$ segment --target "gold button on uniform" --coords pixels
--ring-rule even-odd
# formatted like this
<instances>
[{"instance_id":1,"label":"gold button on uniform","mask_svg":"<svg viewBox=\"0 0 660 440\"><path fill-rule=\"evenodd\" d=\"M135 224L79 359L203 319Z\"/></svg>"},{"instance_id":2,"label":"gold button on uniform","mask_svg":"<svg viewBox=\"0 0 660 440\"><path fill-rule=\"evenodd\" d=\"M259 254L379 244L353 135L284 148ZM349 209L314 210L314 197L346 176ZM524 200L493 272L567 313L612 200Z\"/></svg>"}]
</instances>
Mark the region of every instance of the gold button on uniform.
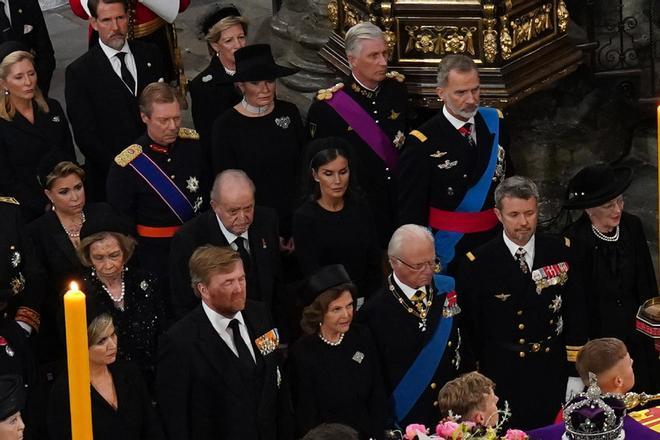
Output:
<instances>
[{"instance_id":1,"label":"gold button on uniform","mask_svg":"<svg viewBox=\"0 0 660 440\"><path fill-rule=\"evenodd\" d=\"M521 310L519 310L516 312L518 316L521 316L523 313L523 311Z\"/></svg>"},{"instance_id":2,"label":"gold button on uniform","mask_svg":"<svg viewBox=\"0 0 660 440\"><path fill-rule=\"evenodd\" d=\"M525 326L525 325L521 323L521 324L518 325L518 329L520 330L524 330Z\"/></svg>"},{"instance_id":3,"label":"gold button on uniform","mask_svg":"<svg viewBox=\"0 0 660 440\"><path fill-rule=\"evenodd\" d=\"M434 407L437 407L438 405L438 401L434 401L433 404Z\"/></svg>"},{"instance_id":4,"label":"gold button on uniform","mask_svg":"<svg viewBox=\"0 0 660 440\"><path fill-rule=\"evenodd\" d=\"M451 347L452 345L452 341L449 341L447 344L448 347Z\"/></svg>"},{"instance_id":5,"label":"gold button on uniform","mask_svg":"<svg viewBox=\"0 0 660 440\"><path fill-rule=\"evenodd\" d=\"M175 179L175 175L171 175L170 177L171 179Z\"/></svg>"},{"instance_id":6,"label":"gold button on uniform","mask_svg":"<svg viewBox=\"0 0 660 440\"><path fill-rule=\"evenodd\" d=\"M436 389L437 387L436 383L431 383L430 387L432 388L430 389Z\"/></svg>"},{"instance_id":7,"label":"gold button on uniform","mask_svg":"<svg viewBox=\"0 0 660 440\"><path fill-rule=\"evenodd\" d=\"M525 340L526 339L523 338L519 339L519 344L525 344Z\"/></svg>"},{"instance_id":8,"label":"gold button on uniform","mask_svg":"<svg viewBox=\"0 0 660 440\"><path fill-rule=\"evenodd\" d=\"M554 320L551 319L549 322L549 324L552 324L550 325L554 324Z\"/></svg>"},{"instance_id":9,"label":"gold button on uniform","mask_svg":"<svg viewBox=\"0 0 660 440\"><path fill-rule=\"evenodd\" d=\"M539 352L541 347L539 343L535 343L533 344L532 345L532 351L534 352Z\"/></svg>"},{"instance_id":10,"label":"gold button on uniform","mask_svg":"<svg viewBox=\"0 0 660 440\"><path fill-rule=\"evenodd\" d=\"M522 359L523 358L527 355L523 352L520 352L519 355Z\"/></svg>"},{"instance_id":11,"label":"gold button on uniform","mask_svg":"<svg viewBox=\"0 0 660 440\"><path fill-rule=\"evenodd\" d=\"M550 348L548 347L546 347L545 350L546 353L550 352Z\"/></svg>"}]
</instances>

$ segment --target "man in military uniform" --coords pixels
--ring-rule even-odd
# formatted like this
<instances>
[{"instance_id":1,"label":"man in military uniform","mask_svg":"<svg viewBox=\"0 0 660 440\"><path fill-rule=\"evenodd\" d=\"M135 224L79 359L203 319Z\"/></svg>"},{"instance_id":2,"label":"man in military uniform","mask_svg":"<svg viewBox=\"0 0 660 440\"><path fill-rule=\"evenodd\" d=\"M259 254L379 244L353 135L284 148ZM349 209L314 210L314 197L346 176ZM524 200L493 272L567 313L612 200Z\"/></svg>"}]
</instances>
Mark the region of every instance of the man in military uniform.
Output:
<instances>
[{"instance_id":1,"label":"man in military uniform","mask_svg":"<svg viewBox=\"0 0 660 440\"><path fill-rule=\"evenodd\" d=\"M353 146L356 158L358 183L366 193L375 216L381 245L385 247L396 224L396 170L398 159L398 149L403 144L406 124L407 90L403 83L404 76L396 72L387 72L387 61L389 53L382 31L372 23L362 22L349 29L345 36L346 52L352 74L344 81L329 89L320 90L308 113L308 133L311 138L338 136L346 138Z\"/></svg>"},{"instance_id":2,"label":"man in military uniform","mask_svg":"<svg viewBox=\"0 0 660 440\"><path fill-rule=\"evenodd\" d=\"M442 111L407 136L401 157L399 192L399 220L401 224L412 223L431 226L436 233L436 246L439 258L450 273L454 273L453 266L447 266L452 262L454 255L459 255L495 237L498 223L493 210L493 192L496 186L512 169L509 158L509 136L502 123L502 112L491 108L479 107L480 83L478 71L472 59L462 55L447 55L439 64L437 79L437 94L444 103Z\"/></svg>"},{"instance_id":3,"label":"man in military uniform","mask_svg":"<svg viewBox=\"0 0 660 440\"><path fill-rule=\"evenodd\" d=\"M461 257L456 289L461 293L461 305L468 335L481 372L497 383L500 401L508 401L513 414L511 424L523 430L551 424L566 395L583 389L574 367L577 352L586 341L588 317L585 300L576 271L569 259L570 239L536 233L538 194L536 186L529 178L514 176L504 180L495 191L495 212L504 229L501 235Z\"/></svg>"},{"instance_id":4,"label":"man in military uniform","mask_svg":"<svg viewBox=\"0 0 660 440\"><path fill-rule=\"evenodd\" d=\"M139 242L137 254L141 267L157 275L160 279L164 298L169 303L168 259L171 239L182 224L189 220L204 207L208 191L199 137L196 131L181 127L181 109L176 90L164 83L152 83L145 88L139 100L141 116L147 128L146 133L118 155L108 174L107 187L108 202L135 223Z\"/></svg>"},{"instance_id":5,"label":"man in military uniform","mask_svg":"<svg viewBox=\"0 0 660 440\"><path fill-rule=\"evenodd\" d=\"M29 403L24 413L25 423L35 428L38 415L33 403L39 403L31 398L36 381L36 365L28 337L31 332L39 330L40 318L38 311L42 298L44 277L32 248L31 242L24 233L18 203L13 197L0 197L0 373L5 374L15 374L21 376L27 387ZM26 438L29 438L29 428L26 432Z\"/></svg>"},{"instance_id":6,"label":"man in military uniform","mask_svg":"<svg viewBox=\"0 0 660 440\"><path fill-rule=\"evenodd\" d=\"M145 130L138 107L138 97L147 84L161 80L164 75L163 63L158 49L155 45L137 41L127 41L128 29L127 0L90 0L91 24L99 33L99 44L68 65L65 76L65 94L67 111L77 145L85 156L85 169L87 174L86 191L96 201L106 200L105 188L108 169L115 155Z\"/></svg>"},{"instance_id":7,"label":"man in military uniform","mask_svg":"<svg viewBox=\"0 0 660 440\"><path fill-rule=\"evenodd\" d=\"M386 393L390 396L390 403L393 414L393 424L404 427L413 422L433 426L438 420L437 393L445 382L453 379L463 372L472 370L474 366L470 356L466 352L458 322L460 310L458 306L453 278L438 274L433 236L426 228L412 224L402 226L395 231L389 243L388 254L392 272L383 288L369 299L358 313L357 319L368 326L373 336L382 367Z\"/></svg>"}]
</instances>

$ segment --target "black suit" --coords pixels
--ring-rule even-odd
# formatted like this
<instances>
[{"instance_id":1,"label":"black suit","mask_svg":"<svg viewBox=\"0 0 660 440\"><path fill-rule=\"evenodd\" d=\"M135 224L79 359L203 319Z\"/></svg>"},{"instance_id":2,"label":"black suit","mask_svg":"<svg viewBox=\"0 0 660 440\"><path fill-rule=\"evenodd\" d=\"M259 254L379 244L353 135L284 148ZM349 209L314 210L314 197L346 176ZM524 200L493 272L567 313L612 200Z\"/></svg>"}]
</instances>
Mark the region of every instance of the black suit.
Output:
<instances>
[{"instance_id":1,"label":"black suit","mask_svg":"<svg viewBox=\"0 0 660 440\"><path fill-rule=\"evenodd\" d=\"M170 249L170 275L172 294L172 303L175 316L180 318L200 303L192 291L188 266L188 262L192 254L197 247L207 244L219 246L225 246L229 245L219 226L217 216L212 209L185 223L173 238ZM250 299L259 300L271 305L276 301L281 278L281 264L279 250L279 240L277 216L271 208L256 206L253 221L248 230L250 256L249 269L247 273L247 294Z\"/></svg>"},{"instance_id":2,"label":"black suit","mask_svg":"<svg viewBox=\"0 0 660 440\"><path fill-rule=\"evenodd\" d=\"M390 275L387 285L370 297L357 314L358 321L364 324L370 329L377 351L385 384L385 392L389 397L434 333L442 318L446 294L436 295L436 291L433 287L433 301L428 314L426 331L421 330L420 319L407 311L407 307L415 307L405 298L401 304L397 299L406 297ZM467 355L464 344L461 340L459 314L454 317L451 332L441 360L433 374L431 381L404 419L398 421L400 426L406 426L411 423L420 423L431 426L438 421L437 393L444 383L455 378L463 372L470 371L474 366L471 357ZM397 292L398 296L389 290L390 283ZM390 410L393 414L393 402L390 398Z\"/></svg>"},{"instance_id":3,"label":"black suit","mask_svg":"<svg viewBox=\"0 0 660 440\"><path fill-rule=\"evenodd\" d=\"M145 131L145 126L141 121L137 97L130 92L119 76L115 73L109 60L98 44L66 67L65 94L68 114L73 130L76 142L86 159L86 166L89 174L87 187L97 200L104 200L108 168L117 154L129 145ZM158 81L163 75L162 59L158 48L154 45L132 40L129 45L137 65L137 96L150 83Z\"/></svg>"},{"instance_id":4,"label":"black suit","mask_svg":"<svg viewBox=\"0 0 660 440\"><path fill-rule=\"evenodd\" d=\"M476 148L469 145L467 139L454 127L441 111L406 137L400 163L399 194L399 224L413 223L424 226L429 226L429 208L434 208L449 211L455 211L469 189L474 186L483 174L488 164L494 135L489 130L485 121L478 112L475 118L477 143ZM500 119L499 140L502 156L498 161L494 176L485 199L482 210L494 207L494 191L498 183L506 176L510 176L513 172L509 152L509 136L502 119ZM488 231L465 234L456 247L457 257L493 238L497 232L501 230L499 226Z\"/></svg>"},{"instance_id":5,"label":"black suit","mask_svg":"<svg viewBox=\"0 0 660 440\"><path fill-rule=\"evenodd\" d=\"M512 424L522 429L540 427L551 423L562 404L568 375L576 376L571 363L567 363L567 354L572 356L587 339L588 317L578 269L572 266L569 240L542 234L536 234L532 273L524 274L500 235L460 259L457 287L461 293L461 305L472 345L479 364L480 371L496 383L499 397L509 402L513 413ZM567 276L562 282L558 277L552 285L537 285L532 279L540 274L539 268L550 268L550 275L559 263L568 263Z\"/></svg>"},{"instance_id":6,"label":"black suit","mask_svg":"<svg viewBox=\"0 0 660 440\"><path fill-rule=\"evenodd\" d=\"M49 113L44 113L33 103L34 123L30 122L19 113L15 114L11 121L0 119L0 194L12 195L19 201L23 221L30 222L43 214L48 201L37 178L39 166L42 160L48 161L51 156L75 158L71 135L65 114L59 103L52 99L48 99Z\"/></svg>"},{"instance_id":7,"label":"black suit","mask_svg":"<svg viewBox=\"0 0 660 440\"><path fill-rule=\"evenodd\" d=\"M53 72L55 68L55 60L54 51L38 0L9 0L11 29L6 32L0 32L0 42L14 40L25 44L35 56L35 69L37 73L38 86L45 96L47 96Z\"/></svg>"},{"instance_id":8,"label":"black suit","mask_svg":"<svg viewBox=\"0 0 660 440\"><path fill-rule=\"evenodd\" d=\"M217 333L200 305L173 326L162 338L160 342L157 379L158 401L167 437L171 440L244 440L269 440L278 438L277 427L278 372L275 352L262 356L254 340L272 329L268 312L264 304L248 300L242 314L247 326L256 360L256 367L253 374L246 371L241 362Z\"/></svg>"}]
</instances>

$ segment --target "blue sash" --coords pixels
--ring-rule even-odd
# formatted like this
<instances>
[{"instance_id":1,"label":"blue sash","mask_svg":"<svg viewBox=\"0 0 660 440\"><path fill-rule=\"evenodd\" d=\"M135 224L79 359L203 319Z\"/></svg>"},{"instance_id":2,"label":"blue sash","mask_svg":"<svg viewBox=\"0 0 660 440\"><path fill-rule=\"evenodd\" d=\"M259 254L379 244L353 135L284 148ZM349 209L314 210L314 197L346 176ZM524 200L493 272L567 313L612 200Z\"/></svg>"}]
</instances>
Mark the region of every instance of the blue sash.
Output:
<instances>
[{"instance_id":1,"label":"blue sash","mask_svg":"<svg viewBox=\"0 0 660 440\"><path fill-rule=\"evenodd\" d=\"M396 422L400 423L407 415L431 381L443 356L452 329L453 317L441 317L433 335L422 349L413 363L397 385L392 394ZM433 279L437 290L436 299L443 294L454 290L455 281L452 277L436 274Z\"/></svg>"},{"instance_id":2,"label":"blue sash","mask_svg":"<svg viewBox=\"0 0 660 440\"><path fill-rule=\"evenodd\" d=\"M483 174L475 185L468 190L461 202L455 210L457 212L476 212L481 210L483 206L490 187L492 182L497 162L499 146L499 117L497 109L486 107L479 107L479 113L484 119L490 132L494 134L489 162ZM459 232L446 231L438 230L435 234L435 242L436 254L440 261L444 273L449 263L455 258L455 246L464 234Z\"/></svg>"},{"instance_id":3,"label":"blue sash","mask_svg":"<svg viewBox=\"0 0 660 440\"><path fill-rule=\"evenodd\" d=\"M143 153L140 145L134 144L125 149L115 158L115 162L119 165L123 167L130 165L135 171L154 191L172 211L182 224L193 217L194 213L193 207L187 198L178 187L158 166L153 160Z\"/></svg>"}]
</instances>

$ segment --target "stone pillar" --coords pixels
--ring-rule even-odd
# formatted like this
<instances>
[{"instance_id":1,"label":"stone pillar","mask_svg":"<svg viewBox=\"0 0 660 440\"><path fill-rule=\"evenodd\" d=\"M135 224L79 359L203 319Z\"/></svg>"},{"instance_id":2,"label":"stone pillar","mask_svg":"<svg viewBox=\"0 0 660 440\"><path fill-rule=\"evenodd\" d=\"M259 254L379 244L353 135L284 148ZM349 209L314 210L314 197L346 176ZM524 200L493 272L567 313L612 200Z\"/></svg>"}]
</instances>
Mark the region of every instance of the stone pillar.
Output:
<instances>
[{"instance_id":1,"label":"stone pillar","mask_svg":"<svg viewBox=\"0 0 660 440\"><path fill-rule=\"evenodd\" d=\"M328 6L329 0L284 0L279 11L272 19L271 26L273 33L271 43L274 54L279 63L288 65L301 69L297 74L281 79L278 90L278 96L297 104L303 114L307 110L315 94L318 89L327 87L339 81L340 77L318 56L318 52L328 41L332 33L331 24L328 17Z\"/></svg>"}]
</instances>

